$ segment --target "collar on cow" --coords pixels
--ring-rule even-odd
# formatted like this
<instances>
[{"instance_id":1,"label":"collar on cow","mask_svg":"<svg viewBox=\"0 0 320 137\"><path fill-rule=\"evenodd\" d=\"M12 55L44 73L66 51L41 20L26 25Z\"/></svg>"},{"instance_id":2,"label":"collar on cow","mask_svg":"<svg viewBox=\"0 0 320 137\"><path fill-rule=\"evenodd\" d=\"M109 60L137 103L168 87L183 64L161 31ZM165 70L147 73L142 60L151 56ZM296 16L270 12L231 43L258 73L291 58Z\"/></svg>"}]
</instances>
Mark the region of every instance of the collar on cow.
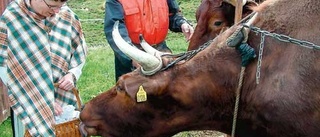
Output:
<instances>
[{"instance_id":1,"label":"collar on cow","mask_svg":"<svg viewBox=\"0 0 320 137\"><path fill-rule=\"evenodd\" d=\"M235 49L239 51L241 55L242 62L241 65L243 66L247 66L255 57L256 59L256 55L253 48L247 43L248 35L248 31L245 30L243 26L238 27L236 30L231 36L227 38L226 42L227 46L231 47L235 47Z\"/></svg>"}]
</instances>

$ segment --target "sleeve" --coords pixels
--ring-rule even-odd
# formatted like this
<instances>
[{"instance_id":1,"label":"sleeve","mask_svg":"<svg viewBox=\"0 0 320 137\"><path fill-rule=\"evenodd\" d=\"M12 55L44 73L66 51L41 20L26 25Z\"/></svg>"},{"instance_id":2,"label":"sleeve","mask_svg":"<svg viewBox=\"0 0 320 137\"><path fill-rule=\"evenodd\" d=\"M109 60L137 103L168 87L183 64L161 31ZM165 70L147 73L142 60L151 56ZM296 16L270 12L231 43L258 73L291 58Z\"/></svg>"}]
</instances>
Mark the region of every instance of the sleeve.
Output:
<instances>
[{"instance_id":1,"label":"sleeve","mask_svg":"<svg viewBox=\"0 0 320 137\"><path fill-rule=\"evenodd\" d=\"M2 82L6 84L8 80L7 72L7 68L5 67L0 67L0 78L2 81Z\"/></svg>"},{"instance_id":2,"label":"sleeve","mask_svg":"<svg viewBox=\"0 0 320 137\"><path fill-rule=\"evenodd\" d=\"M83 65L84 67L85 62L82 63L76 67L73 68L68 71L69 73L70 71L73 75L74 73L74 75L76 78L77 81L80 77L82 73Z\"/></svg>"},{"instance_id":3,"label":"sleeve","mask_svg":"<svg viewBox=\"0 0 320 137\"><path fill-rule=\"evenodd\" d=\"M87 47L86 43L82 29L81 24L77 16L75 15L74 15L75 17L73 23L73 30L72 43L72 47L76 48L75 49L72 55L70 65L69 72L73 73L77 80L78 80L81 74L82 74L82 70L86 60L87 52Z\"/></svg>"},{"instance_id":4,"label":"sleeve","mask_svg":"<svg viewBox=\"0 0 320 137\"><path fill-rule=\"evenodd\" d=\"M180 9L178 4L176 0L167 0L167 2L169 9L169 29L174 32L182 32L181 27L181 26L183 23L187 23L191 25L192 27L192 24L184 17L183 16Z\"/></svg>"},{"instance_id":5,"label":"sleeve","mask_svg":"<svg viewBox=\"0 0 320 137\"><path fill-rule=\"evenodd\" d=\"M114 23L117 21L119 21L119 30L122 37L126 41L131 45L133 45L129 36L126 26L124 22L124 16L125 14L123 8L121 4L118 0L106 0L105 7L105 13L104 28L104 32L107 40L109 44L115 53L122 58L126 59L127 60L132 60L124 54L122 52L116 45L112 36L112 32Z\"/></svg>"},{"instance_id":6,"label":"sleeve","mask_svg":"<svg viewBox=\"0 0 320 137\"><path fill-rule=\"evenodd\" d=\"M7 42L8 42L7 37L7 31L6 27L7 28L3 17L1 17L0 20L0 67L4 67L6 66L7 56L7 49L8 47Z\"/></svg>"},{"instance_id":7,"label":"sleeve","mask_svg":"<svg viewBox=\"0 0 320 137\"><path fill-rule=\"evenodd\" d=\"M8 49L7 40L8 42L7 37L7 32L6 25L4 19L4 17L1 17L0 20L0 78L2 79L3 83L7 83L7 78L8 80L7 73L7 69L6 65L7 57L7 47Z\"/></svg>"}]
</instances>

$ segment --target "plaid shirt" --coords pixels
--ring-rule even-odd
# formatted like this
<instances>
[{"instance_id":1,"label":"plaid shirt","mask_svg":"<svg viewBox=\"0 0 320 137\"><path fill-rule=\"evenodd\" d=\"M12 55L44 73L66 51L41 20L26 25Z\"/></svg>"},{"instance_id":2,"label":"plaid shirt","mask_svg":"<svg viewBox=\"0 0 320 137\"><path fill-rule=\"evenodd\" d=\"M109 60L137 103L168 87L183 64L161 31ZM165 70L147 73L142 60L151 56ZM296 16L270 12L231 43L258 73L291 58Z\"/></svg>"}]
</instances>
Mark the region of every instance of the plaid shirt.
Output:
<instances>
[{"instance_id":1,"label":"plaid shirt","mask_svg":"<svg viewBox=\"0 0 320 137\"><path fill-rule=\"evenodd\" d=\"M62 7L59 13L52 17L44 19L40 17L31 9L29 0L17 0L9 5L1 17L0 22L0 67L7 67L8 80L7 84L10 101L12 108L28 129L32 136L41 136L43 137L54 136L54 111L53 102L57 101L76 106L76 99L71 91L63 91L54 87L53 83L55 83L71 69L76 67L85 62L86 53L87 49L79 20L75 14L66 6Z\"/></svg>"}]
</instances>

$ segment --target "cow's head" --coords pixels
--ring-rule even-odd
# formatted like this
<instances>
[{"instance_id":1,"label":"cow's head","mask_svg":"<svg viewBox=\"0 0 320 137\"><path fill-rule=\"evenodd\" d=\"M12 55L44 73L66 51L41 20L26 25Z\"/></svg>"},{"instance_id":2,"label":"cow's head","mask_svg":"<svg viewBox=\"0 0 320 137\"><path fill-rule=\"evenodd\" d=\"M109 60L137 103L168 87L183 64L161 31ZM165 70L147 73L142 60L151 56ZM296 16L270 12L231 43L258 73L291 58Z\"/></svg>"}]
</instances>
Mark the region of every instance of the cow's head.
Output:
<instances>
[{"instance_id":1,"label":"cow's head","mask_svg":"<svg viewBox=\"0 0 320 137\"><path fill-rule=\"evenodd\" d=\"M201 4L198 8L196 12L196 15L197 25L194 32L189 44L188 50L192 50L196 49L201 45L210 40L214 38L222 32L234 24L235 12L235 4L234 0L202 0ZM257 5L257 3L253 1L249 0L245 0L244 2L243 13L242 17L246 16L252 12L253 11L248 8L251 6Z\"/></svg>"},{"instance_id":2,"label":"cow's head","mask_svg":"<svg viewBox=\"0 0 320 137\"><path fill-rule=\"evenodd\" d=\"M82 122L81 127L83 133L87 135L100 135L104 137L165 137L172 136L182 131L193 130L205 130L214 128L224 131L221 127L231 127L232 107L233 94L232 93L234 85L229 85L230 90L221 90L215 93L209 92L204 92L210 89L219 88L220 84L228 84L228 82L222 82L216 85L209 82L214 77L203 73L198 75L203 79L192 78L192 74L186 74L193 71L189 70L178 69L177 70L158 73L152 76L144 76L138 69L130 73L121 76L116 85L88 102L83 109L80 116ZM137 102L138 99L137 94L141 86L146 93L148 99L144 102ZM222 73L215 78L227 77ZM234 77L230 82L234 82L238 78ZM213 122L215 116L219 119Z\"/></svg>"},{"instance_id":3,"label":"cow's head","mask_svg":"<svg viewBox=\"0 0 320 137\"><path fill-rule=\"evenodd\" d=\"M166 93L168 83L171 76L164 74L161 79L146 78L145 76L141 75L139 71L137 70L126 75L122 76L114 87L108 91L98 96L86 104L81 114L81 120L85 125L84 129L91 135L100 135L108 137L119 137L150 136L161 135L163 131L169 131L173 129L161 128L166 125L183 123L185 119L176 118L176 114L170 113L177 110L180 102L177 102L170 94ZM147 102L137 102L136 94L142 87L147 96ZM171 134L167 133L162 136L168 136ZM173 119L177 119L176 122L172 122ZM149 131L155 131L156 128L158 133ZM156 127L150 125L155 125L157 122Z\"/></svg>"},{"instance_id":4,"label":"cow's head","mask_svg":"<svg viewBox=\"0 0 320 137\"><path fill-rule=\"evenodd\" d=\"M215 128L216 130L225 131L225 127L231 127L232 113L233 109L232 107L236 85L238 69L241 60L237 58L238 54L233 48L228 48L227 51L232 51L229 53L224 52L212 54L212 51L200 52L206 56L197 56L188 61L174 66L165 71L158 72L152 75L143 74L145 69L148 71L157 69L148 69L142 64L143 69L138 69L122 76L120 78L114 87L92 99L85 106L80 115L82 131L89 135L101 135L107 137L164 137L171 136L181 131L192 130L203 130ZM138 102L139 98L137 94L142 87L147 96L146 102ZM212 55L222 55L213 62ZM224 41L221 40L214 43L216 45L224 44ZM219 69L215 66L225 66L229 69ZM162 57L162 64L166 66L165 57ZM156 55L161 53L147 48ZM225 59L231 57L236 59L229 61ZM218 48L214 50L219 50L218 46L211 46ZM153 65L157 68L159 65ZM209 72L218 72L216 73L207 73ZM215 93L209 91L215 90Z\"/></svg>"}]
</instances>

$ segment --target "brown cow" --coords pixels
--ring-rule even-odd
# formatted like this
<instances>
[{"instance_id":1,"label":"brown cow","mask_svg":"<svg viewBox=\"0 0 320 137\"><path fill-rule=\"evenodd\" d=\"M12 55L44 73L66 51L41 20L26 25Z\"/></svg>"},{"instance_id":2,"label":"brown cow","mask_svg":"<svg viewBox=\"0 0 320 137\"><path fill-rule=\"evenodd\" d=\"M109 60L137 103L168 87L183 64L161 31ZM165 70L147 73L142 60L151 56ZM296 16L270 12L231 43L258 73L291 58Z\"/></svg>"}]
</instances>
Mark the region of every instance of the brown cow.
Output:
<instances>
[{"instance_id":1,"label":"brown cow","mask_svg":"<svg viewBox=\"0 0 320 137\"><path fill-rule=\"evenodd\" d=\"M227 0L202 0L202 1L196 12L197 27L196 25L195 30L195 31L190 41L188 48L188 50L193 50L198 48L203 44L208 41L214 38L222 32L234 24L235 12L235 4L230 2ZM263 0L255 0L255 2L251 0L248 0L243 7L243 12L242 17L245 17L253 11L248 7L254 6L261 2Z\"/></svg>"},{"instance_id":2,"label":"brown cow","mask_svg":"<svg viewBox=\"0 0 320 137\"><path fill-rule=\"evenodd\" d=\"M230 134L231 132L236 90L238 86L238 82L241 65L241 59L238 51L231 47L227 46L226 41L240 26L234 26L229 29L214 39L210 46L200 52L191 59L158 72L151 71L162 65L147 65L150 63L142 63L144 72L152 72L143 74L140 69L122 76L114 87L96 97L87 103L80 115L82 131L92 135L101 135L105 137L169 137L181 131L196 130L215 130ZM319 49L320 41L319 37L320 31L320 0L267 0L257 7L258 14L251 25L263 29L259 32L266 35L264 41L260 42L261 36L250 31L247 42L258 52L263 53L261 62L259 84L256 84L256 76L258 60L257 58L246 67L240 101L236 129L236 137L320 137L320 51L303 47L299 45L314 46ZM160 63L159 56L160 52L147 50L158 56L152 56L154 61ZM147 99L142 95L136 95L141 86L146 93ZM126 48L126 41L117 42ZM269 35L270 33L283 34L279 35ZM290 40L282 35L291 36ZM145 102L136 102L145 98ZM136 57L142 62L144 58ZM125 52L131 56L135 54ZM264 48L258 47L264 44ZM165 67L166 61L162 61ZM166 60L166 56L161 59Z\"/></svg>"}]
</instances>

